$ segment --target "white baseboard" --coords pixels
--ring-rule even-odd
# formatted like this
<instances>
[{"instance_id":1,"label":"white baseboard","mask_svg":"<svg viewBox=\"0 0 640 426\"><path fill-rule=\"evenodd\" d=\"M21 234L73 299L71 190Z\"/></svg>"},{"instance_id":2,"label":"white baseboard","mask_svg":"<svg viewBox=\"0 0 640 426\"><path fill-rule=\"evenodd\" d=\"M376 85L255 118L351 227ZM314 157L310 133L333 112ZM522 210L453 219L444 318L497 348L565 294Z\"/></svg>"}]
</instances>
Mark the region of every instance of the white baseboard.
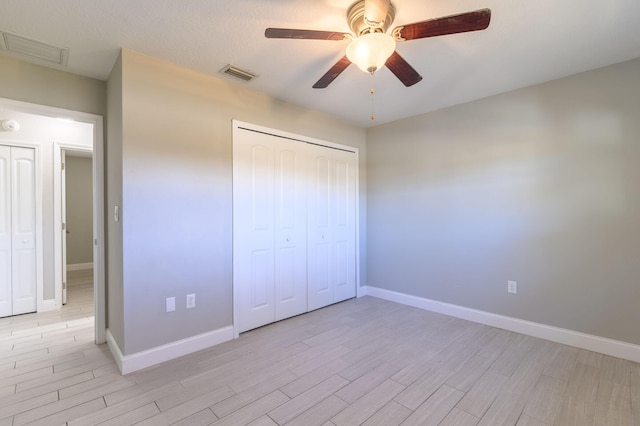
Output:
<instances>
[{"instance_id":1,"label":"white baseboard","mask_svg":"<svg viewBox=\"0 0 640 426\"><path fill-rule=\"evenodd\" d=\"M122 372L123 356L121 351L119 347L111 333L108 328L106 331L106 342L115 361L121 373L124 374Z\"/></svg>"},{"instance_id":2,"label":"white baseboard","mask_svg":"<svg viewBox=\"0 0 640 426\"><path fill-rule=\"evenodd\" d=\"M625 342L552 326L487 312L447 303L374 287L368 286L363 289L363 293L370 296L430 311L463 319L551 341L637 362L640 362L640 346Z\"/></svg>"},{"instance_id":3,"label":"white baseboard","mask_svg":"<svg viewBox=\"0 0 640 426\"><path fill-rule=\"evenodd\" d=\"M89 263L69 264L68 263L66 267L67 271L74 271L91 269L93 268L93 264L94 263L90 262Z\"/></svg>"},{"instance_id":4,"label":"white baseboard","mask_svg":"<svg viewBox=\"0 0 640 426\"><path fill-rule=\"evenodd\" d=\"M233 339L233 327L229 326L216 330L194 336L154 348L129 355L123 355L121 350L109 330L107 328L107 343L116 362L120 370L123 375L189 354Z\"/></svg>"}]
</instances>

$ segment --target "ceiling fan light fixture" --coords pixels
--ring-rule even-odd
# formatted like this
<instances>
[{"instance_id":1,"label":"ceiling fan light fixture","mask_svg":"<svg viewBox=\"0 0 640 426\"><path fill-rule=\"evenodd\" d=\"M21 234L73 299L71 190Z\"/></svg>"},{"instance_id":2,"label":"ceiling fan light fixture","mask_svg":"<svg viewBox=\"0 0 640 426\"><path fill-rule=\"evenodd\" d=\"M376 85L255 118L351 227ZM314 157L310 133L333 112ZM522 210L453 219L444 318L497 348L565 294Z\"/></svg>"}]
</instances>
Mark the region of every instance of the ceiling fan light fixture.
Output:
<instances>
[{"instance_id":1,"label":"ceiling fan light fixture","mask_svg":"<svg viewBox=\"0 0 640 426\"><path fill-rule=\"evenodd\" d=\"M393 37L385 33L375 32L377 33L367 33L353 39L347 48L346 53L348 59L363 71L372 74L385 65L386 61L393 53L396 47L396 42Z\"/></svg>"}]
</instances>

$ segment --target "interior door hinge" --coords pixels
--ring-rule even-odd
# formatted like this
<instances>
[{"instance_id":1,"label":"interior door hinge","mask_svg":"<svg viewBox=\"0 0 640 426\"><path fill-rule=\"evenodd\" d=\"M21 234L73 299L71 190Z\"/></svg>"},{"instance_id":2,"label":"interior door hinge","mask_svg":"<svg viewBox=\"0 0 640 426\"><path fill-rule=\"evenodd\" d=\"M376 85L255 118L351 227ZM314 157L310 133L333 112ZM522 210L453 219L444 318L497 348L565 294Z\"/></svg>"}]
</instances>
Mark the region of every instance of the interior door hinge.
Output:
<instances>
[{"instance_id":1,"label":"interior door hinge","mask_svg":"<svg viewBox=\"0 0 640 426\"><path fill-rule=\"evenodd\" d=\"M66 223L62 223L62 230L66 230Z\"/></svg>"},{"instance_id":2,"label":"interior door hinge","mask_svg":"<svg viewBox=\"0 0 640 426\"><path fill-rule=\"evenodd\" d=\"M63 161L61 164L61 170L65 170L65 164Z\"/></svg>"}]
</instances>

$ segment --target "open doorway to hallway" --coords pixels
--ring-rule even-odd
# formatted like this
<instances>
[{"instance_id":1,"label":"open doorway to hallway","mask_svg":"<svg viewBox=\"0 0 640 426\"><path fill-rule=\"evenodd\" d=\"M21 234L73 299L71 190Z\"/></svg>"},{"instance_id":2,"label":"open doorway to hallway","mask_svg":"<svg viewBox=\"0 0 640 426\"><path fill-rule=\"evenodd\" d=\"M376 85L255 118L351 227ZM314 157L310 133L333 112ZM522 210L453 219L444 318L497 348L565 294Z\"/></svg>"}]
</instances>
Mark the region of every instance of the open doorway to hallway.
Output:
<instances>
[{"instance_id":1,"label":"open doorway to hallway","mask_svg":"<svg viewBox=\"0 0 640 426\"><path fill-rule=\"evenodd\" d=\"M40 207L36 209L36 223L42 231L38 235L36 246L39 250L35 274L37 283L37 314L52 312L52 317L56 317L55 311L70 312L62 303L62 265L67 263L62 261L61 249L63 240L61 232L62 226L61 179L62 155L67 151L83 151L92 163L92 175L90 179L92 191L92 211L89 215L92 226L90 246L84 250L92 254L91 262L84 262L85 274L91 274L89 267L93 267L92 289L78 293L84 301L89 294L93 302L90 315L96 344L106 342L105 252L104 229L104 165L103 128L102 117L92 114L0 98L0 115L2 120L10 119L20 123L16 131L0 134L0 139L8 141L12 145L31 147L35 148L38 167L34 176L39 185L36 189L38 199L42 199ZM88 280L79 286L92 287ZM86 306L80 315L87 315Z\"/></svg>"},{"instance_id":2,"label":"open doorway to hallway","mask_svg":"<svg viewBox=\"0 0 640 426\"><path fill-rule=\"evenodd\" d=\"M92 185L93 179L92 151L82 150L63 149L61 155L62 166L61 171L61 211L63 225L61 230L62 256L62 303L66 304L70 293L77 291L77 286L85 286L93 283L93 189Z\"/></svg>"}]
</instances>

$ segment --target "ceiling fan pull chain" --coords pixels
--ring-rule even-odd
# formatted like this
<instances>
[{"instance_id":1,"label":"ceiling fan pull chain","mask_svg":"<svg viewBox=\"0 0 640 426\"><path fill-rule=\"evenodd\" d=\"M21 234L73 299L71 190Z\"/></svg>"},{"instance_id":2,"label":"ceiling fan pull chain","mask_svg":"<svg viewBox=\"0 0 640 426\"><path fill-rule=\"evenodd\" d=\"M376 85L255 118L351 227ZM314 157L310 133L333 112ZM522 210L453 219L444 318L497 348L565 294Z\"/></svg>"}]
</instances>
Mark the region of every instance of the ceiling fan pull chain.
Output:
<instances>
[{"instance_id":1,"label":"ceiling fan pull chain","mask_svg":"<svg viewBox=\"0 0 640 426\"><path fill-rule=\"evenodd\" d=\"M372 73L372 86L370 90L371 98L371 120L373 120L375 119L374 108L374 96L375 92L373 83L374 81L374 76Z\"/></svg>"}]
</instances>

